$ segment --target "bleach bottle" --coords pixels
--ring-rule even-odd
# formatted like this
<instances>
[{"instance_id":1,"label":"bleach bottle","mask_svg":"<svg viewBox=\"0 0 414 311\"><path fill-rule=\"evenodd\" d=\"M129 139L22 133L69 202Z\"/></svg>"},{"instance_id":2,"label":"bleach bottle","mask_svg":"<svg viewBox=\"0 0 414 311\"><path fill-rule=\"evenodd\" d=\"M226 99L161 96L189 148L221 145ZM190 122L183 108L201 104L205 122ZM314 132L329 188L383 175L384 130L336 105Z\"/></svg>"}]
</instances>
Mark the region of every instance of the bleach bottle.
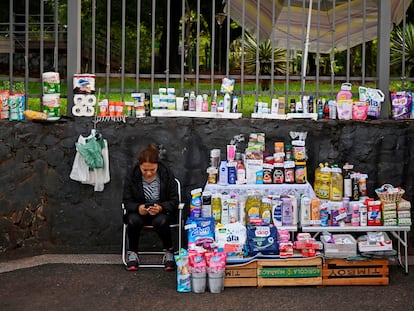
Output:
<instances>
[{"instance_id":1,"label":"bleach bottle","mask_svg":"<svg viewBox=\"0 0 414 311\"><path fill-rule=\"evenodd\" d=\"M351 100L352 98L352 92L351 94L352 84L350 83L342 83L341 88L337 95L337 101L342 100Z\"/></svg>"}]
</instances>

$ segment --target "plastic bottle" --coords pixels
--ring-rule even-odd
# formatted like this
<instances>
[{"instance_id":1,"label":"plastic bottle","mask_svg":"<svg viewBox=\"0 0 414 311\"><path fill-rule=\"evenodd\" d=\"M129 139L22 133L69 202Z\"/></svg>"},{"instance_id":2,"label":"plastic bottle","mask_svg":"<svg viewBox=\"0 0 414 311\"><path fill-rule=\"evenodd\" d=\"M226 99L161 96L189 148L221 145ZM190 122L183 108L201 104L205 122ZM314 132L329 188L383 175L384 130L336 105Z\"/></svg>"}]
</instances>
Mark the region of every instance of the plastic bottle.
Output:
<instances>
[{"instance_id":1,"label":"plastic bottle","mask_svg":"<svg viewBox=\"0 0 414 311\"><path fill-rule=\"evenodd\" d=\"M198 112L202 112L203 99L201 95L197 95L196 100L196 111Z\"/></svg>"},{"instance_id":2,"label":"plastic bottle","mask_svg":"<svg viewBox=\"0 0 414 311\"><path fill-rule=\"evenodd\" d=\"M188 111L189 109L189 94L187 91L184 96L183 105L183 107L184 111Z\"/></svg>"},{"instance_id":3,"label":"plastic bottle","mask_svg":"<svg viewBox=\"0 0 414 311\"><path fill-rule=\"evenodd\" d=\"M295 113L296 111L296 103L295 99L291 99L290 102L290 111L291 113Z\"/></svg>"},{"instance_id":4,"label":"plastic bottle","mask_svg":"<svg viewBox=\"0 0 414 311\"><path fill-rule=\"evenodd\" d=\"M211 112L217 112L217 90L215 90L214 93L213 98L211 104Z\"/></svg>"},{"instance_id":5,"label":"plastic bottle","mask_svg":"<svg viewBox=\"0 0 414 311\"><path fill-rule=\"evenodd\" d=\"M322 168L325 166L321 163L319 163L319 166L315 169L314 178L314 183L313 188L314 186L314 191L317 197L319 197L319 195L321 179L320 172L321 174L321 168Z\"/></svg>"},{"instance_id":6,"label":"plastic bottle","mask_svg":"<svg viewBox=\"0 0 414 311\"><path fill-rule=\"evenodd\" d=\"M263 224L267 224L267 225L271 224L272 220L272 211L271 200L267 198L263 198L262 201L260 209L260 217L262 221Z\"/></svg>"},{"instance_id":7,"label":"plastic bottle","mask_svg":"<svg viewBox=\"0 0 414 311\"><path fill-rule=\"evenodd\" d=\"M358 179L358 184L359 188L360 196L366 196L367 194L366 176L366 174L360 174L359 181Z\"/></svg>"},{"instance_id":8,"label":"plastic bottle","mask_svg":"<svg viewBox=\"0 0 414 311\"><path fill-rule=\"evenodd\" d=\"M317 104L317 109L318 119L323 119L324 113L323 115L323 110L324 106L323 105L322 100L318 99Z\"/></svg>"},{"instance_id":9,"label":"plastic bottle","mask_svg":"<svg viewBox=\"0 0 414 311\"><path fill-rule=\"evenodd\" d=\"M294 219L293 212L293 207L291 198L284 198L286 197L282 198L282 225L285 226L292 226L293 224L293 217Z\"/></svg>"},{"instance_id":10,"label":"plastic bottle","mask_svg":"<svg viewBox=\"0 0 414 311\"><path fill-rule=\"evenodd\" d=\"M212 196L211 200L211 204L212 218L213 216L216 222L217 223L221 223L221 212L222 208L221 199L221 195L218 193L213 193Z\"/></svg>"},{"instance_id":11,"label":"plastic bottle","mask_svg":"<svg viewBox=\"0 0 414 311\"><path fill-rule=\"evenodd\" d=\"M219 170L219 184L223 185L227 185L228 183L228 172L227 161L223 160L220 165Z\"/></svg>"},{"instance_id":12,"label":"plastic bottle","mask_svg":"<svg viewBox=\"0 0 414 311\"><path fill-rule=\"evenodd\" d=\"M192 91L190 92L189 103L189 109L187 110L191 111L195 111L196 109L196 102L195 104L196 99L194 91Z\"/></svg>"},{"instance_id":13,"label":"plastic bottle","mask_svg":"<svg viewBox=\"0 0 414 311\"><path fill-rule=\"evenodd\" d=\"M245 212L246 224L251 223L259 222L260 220L260 211L261 203L259 195L255 192L250 192L252 193L249 193L245 203Z\"/></svg>"},{"instance_id":14,"label":"plastic bottle","mask_svg":"<svg viewBox=\"0 0 414 311\"><path fill-rule=\"evenodd\" d=\"M245 184L246 182L246 170L244 165L242 161L243 160L238 160L237 167L237 184Z\"/></svg>"},{"instance_id":15,"label":"plastic bottle","mask_svg":"<svg viewBox=\"0 0 414 311\"><path fill-rule=\"evenodd\" d=\"M238 111L238 97L235 95L233 95L232 103L231 112L233 113L237 113Z\"/></svg>"},{"instance_id":16,"label":"plastic bottle","mask_svg":"<svg viewBox=\"0 0 414 311\"><path fill-rule=\"evenodd\" d=\"M304 196L301 198L300 211L300 223L302 227L304 226L308 226L310 225L311 215L311 199L308 197Z\"/></svg>"},{"instance_id":17,"label":"plastic bottle","mask_svg":"<svg viewBox=\"0 0 414 311\"><path fill-rule=\"evenodd\" d=\"M343 192L344 193L343 196L348 198L352 197L352 187L351 170L353 169L353 165L348 164L350 163L345 163L344 167L343 165L344 172L343 177L344 181Z\"/></svg>"},{"instance_id":18,"label":"plastic bottle","mask_svg":"<svg viewBox=\"0 0 414 311\"><path fill-rule=\"evenodd\" d=\"M237 176L236 163L234 162L230 163L229 162L227 168L228 172L228 184L236 184L237 178Z\"/></svg>"},{"instance_id":19,"label":"plastic bottle","mask_svg":"<svg viewBox=\"0 0 414 311\"><path fill-rule=\"evenodd\" d=\"M352 84L350 83L342 83L341 88L341 89L337 94L337 101L342 100L348 100L352 99L352 92L351 94Z\"/></svg>"},{"instance_id":20,"label":"plastic bottle","mask_svg":"<svg viewBox=\"0 0 414 311\"><path fill-rule=\"evenodd\" d=\"M231 97L229 93L227 91L224 97L224 112L226 113L230 113L231 107Z\"/></svg>"},{"instance_id":21,"label":"plastic bottle","mask_svg":"<svg viewBox=\"0 0 414 311\"><path fill-rule=\"evenodd\" d=\"M322 100L323 108L323 115L324 119L329 119L330 115L330 109L327 101L323 98Z\"/></svg>"},{"instance_id":22,"label":"plastic bottle","mask_svg":"<svg viewBox=\"0 0 414 311\"><path fill-rule=\"evenodd\" d=\"M208 96L207 94L203 94L202 107L202 112L208 112Z\"/></svg>"},{"instance_id":23,"label":"plastic bottle","mask_svg":"<svg viewBox=\"0 0 414 311\"><path fill-rule=\"evenodd\" d=\"M354 201L359 201L360 197L359 191L358 178L357 176L353 176L352 181L352 195L351 200ZM355 174L354 174L352 175L357 175Z\"/></svg>"},{"instance_id":24,"label":"plastic bottle","mask_svg":"<svg viewBox=\"0 0 414 311\"><path fill-rule=\"evenodd\" d=\"M331 174L331 170L328 165L328 163L325 163L325 166L321 168L320 175L319 195L318 197L321 199L328 199L330 198L330 194Z\"/></svg>"},{"instance_id":25,"label":"plastic bottle","mask_svg":"<svg viewBox=\"0 0 414 311\"><path fill-rule=\"evenodd\" d=\"M331 169L331 179L330 196L330 200L333 201L341 201L343 196L343 181L342 172L340 168L336 165Z\"/></svg>"}]
</instances>

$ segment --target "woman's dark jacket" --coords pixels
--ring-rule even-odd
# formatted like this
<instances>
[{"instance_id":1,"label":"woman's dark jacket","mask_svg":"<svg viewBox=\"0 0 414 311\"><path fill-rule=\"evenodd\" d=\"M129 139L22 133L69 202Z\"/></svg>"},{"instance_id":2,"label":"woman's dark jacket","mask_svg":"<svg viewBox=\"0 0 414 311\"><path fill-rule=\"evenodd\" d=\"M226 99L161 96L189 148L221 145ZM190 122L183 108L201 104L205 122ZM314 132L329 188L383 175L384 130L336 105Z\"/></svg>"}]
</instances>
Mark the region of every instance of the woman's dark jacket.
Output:
<instances>
[{"instance_id":1,"label":"woman's dark jacket","mask_svg":"<svg viewBox=\"0 0 414 311\"><path fill-rule=\"evenodd\" d=\"M159 161L158 166L158 172L160 179L160 196L158 204L162 205L162 213L174 218L171 219L175 219L177 210L178 209L179 199L177 185L174 175L170 169ZM141 171L137 163L127 175L124 182L123 199L124 206L128 213L138 213L138 206L146 203L144 194L142 181L143 179Z\"/></svg>"}]
</instances>

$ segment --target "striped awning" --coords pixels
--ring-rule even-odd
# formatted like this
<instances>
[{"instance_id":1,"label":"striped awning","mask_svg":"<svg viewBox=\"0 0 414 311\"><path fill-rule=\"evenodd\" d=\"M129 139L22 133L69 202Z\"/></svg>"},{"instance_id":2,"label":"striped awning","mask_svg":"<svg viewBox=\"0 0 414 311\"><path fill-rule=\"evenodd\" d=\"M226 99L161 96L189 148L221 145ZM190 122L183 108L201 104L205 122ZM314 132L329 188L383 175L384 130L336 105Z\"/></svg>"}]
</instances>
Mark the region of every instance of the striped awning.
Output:
<instances>
[{"instance_id":1,"label":"striped awning","mask_svg":"<svg viewBox=\"0 0 414 311\"><path fill-rule=\"evenodd\" d=\"M339 51L373 40L377 37L378 0L314 0L313 4L309 37L309 52L329 53L334 49ZM302 50L304 46L306 35L309 0L226 0L226 5L224 12L251 34L259 37L259 41L274 39L275 48ZM391 0L391 25L400 23L412 0Z\"/></svg>"}]
</instances>

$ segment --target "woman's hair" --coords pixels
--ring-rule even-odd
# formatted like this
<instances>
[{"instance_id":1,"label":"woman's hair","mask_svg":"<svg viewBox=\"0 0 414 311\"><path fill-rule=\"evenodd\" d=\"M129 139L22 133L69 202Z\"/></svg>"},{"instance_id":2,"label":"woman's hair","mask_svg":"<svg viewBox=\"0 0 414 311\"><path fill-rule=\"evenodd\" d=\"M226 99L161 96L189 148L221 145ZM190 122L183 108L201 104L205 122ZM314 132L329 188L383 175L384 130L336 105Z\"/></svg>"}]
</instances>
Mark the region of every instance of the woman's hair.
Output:
<instances>
[{"instance_id":1,"label":"woman's hair","mask_svg":"<svg viewBox=\"0 0 414 311\"><path fill-rule=\"evenodd\" d=\"M140 165L146 162L153 163L158 163L159 161L159 154L158 149L156 145L152 143L153 144L148 144L144 149L139 152L138 157L138 164Z\"/></svg>"}]
</instances>

